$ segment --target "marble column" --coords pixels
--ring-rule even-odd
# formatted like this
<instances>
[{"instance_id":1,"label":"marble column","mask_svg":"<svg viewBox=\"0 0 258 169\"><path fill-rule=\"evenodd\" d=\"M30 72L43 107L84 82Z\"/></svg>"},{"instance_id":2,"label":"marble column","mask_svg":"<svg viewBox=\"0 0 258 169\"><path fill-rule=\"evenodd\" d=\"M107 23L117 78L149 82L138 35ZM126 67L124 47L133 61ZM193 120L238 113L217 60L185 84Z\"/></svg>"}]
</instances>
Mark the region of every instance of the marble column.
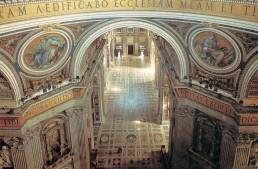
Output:
<instances>
[{"instance_id":1,"label":"marble column","mask_svg":"<svg viewBox=\"0 0 258 169\"><path fill-rule=\"evenodd\" d=\"M139 56L139 28L134 28L134 56Z\"/></svg>"},{"instance_id":2,"label":"marble column","mask_svg":"<svg viewBox=\"0 0 258 169\"><path fill-rule=\"evenodd\" d=\"M32 127L27 130L24 134L24 147L25 153L28 169L39 169L43 168L44 162L43 154L42 149L42 141L40 137L40 125L37 126L33 127Z\"/></svg>"},{"instance_id":3,"label":"marble column","mask_svg":"<svg viewBox=\"0 0 258 169\"><path fill-rule=\"evenodd\" d=\"M122 36L123 34L122 41L122 51L123 51L122 55L127 56L128 55L128 51L127 38L127 30L128 32L127 27L123 27L125 28L122 28Z\"/></svg>"},{"instance_id":4,"label":"marble column","mask_svg":"<svg viewBox=\"0 0 258 169\"><path fill-rule=\"evenodd\" d=\"M160 81L161 83L161 77L160 76L162 73L161 67L161 63L159 59L156 59L155 62L155 77L154 81L156 85L155 85L157 90L159 90L159 88L161 85Z\"/></svg>"},{"instance_id":5,"label":"marble column","mask_svg":"<svg viewBox=\"0 0 258 169\"><path fill-rule=\"evenodd\" d=\"M98 85L98 94L99 98L98 96L99 108L100 120L103 124L105 122L104 109L104 88L105 78L103 76L105 75L101 73L103 72L102 68L103 69L102 65L99 66L100 69L98 71L99 82Z\"/></svg>"}]
</instances>

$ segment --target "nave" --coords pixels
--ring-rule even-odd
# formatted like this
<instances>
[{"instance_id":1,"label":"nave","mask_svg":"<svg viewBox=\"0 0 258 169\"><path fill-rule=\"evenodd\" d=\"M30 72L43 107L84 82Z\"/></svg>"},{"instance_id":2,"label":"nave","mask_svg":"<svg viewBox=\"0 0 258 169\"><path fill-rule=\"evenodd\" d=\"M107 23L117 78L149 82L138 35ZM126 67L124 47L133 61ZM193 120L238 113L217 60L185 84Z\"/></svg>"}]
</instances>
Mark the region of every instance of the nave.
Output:
<instances>
[{"instance_id":1,"label":"nave","mask_svg":"<svg viewBox=\"0 0 258 169\"><path fill-rule=\"evenodd\" d=\"M94 130L96 144L96 148L98 151L96 162L97 162L97 168L114 169L156 169L162 169L160 154L162 144L167 148L169 136L169 125L160 125L160 116L158 113L158 93L155 88L154 79L154 71L147 56L129 56L116 57L113 65L108 75L106 89L104 98L106 118L105 121L100 127L95 125ZM121 148L121 152L119 152L119 148Z\"/></svg>"}]
</instances>

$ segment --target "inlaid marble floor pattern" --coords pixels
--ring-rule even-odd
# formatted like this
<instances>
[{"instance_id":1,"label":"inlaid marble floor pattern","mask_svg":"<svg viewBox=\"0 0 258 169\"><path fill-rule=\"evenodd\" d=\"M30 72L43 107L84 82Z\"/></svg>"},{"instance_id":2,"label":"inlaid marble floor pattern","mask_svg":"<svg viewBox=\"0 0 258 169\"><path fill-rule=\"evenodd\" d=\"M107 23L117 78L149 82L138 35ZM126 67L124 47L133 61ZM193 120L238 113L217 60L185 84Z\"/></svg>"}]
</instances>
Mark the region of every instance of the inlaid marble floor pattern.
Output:
<instances>
[{"instance_id":1,"label":"inlaid marble floor pattern","mask_svg":"<svg viewBox=\"0 0 258 169\"><path fill-rule=\"evenodd\" d=\"M116 58L114 65L110 71L107 81L107 88L105 92L105 110L106 116L105 123L99 127L96 126L96 131L98 131L98 136L96 139L96 148L98 149L97 160L97 169L161 169L160 156L161 145L168 146L168 135L169 125L159 125L160 121L160 118L157 112L158 95L154 85L154 73L151 68L149 60L145 60L141 57L135 56L128 56L121 58ZM121 154L117 152L119 148L122 148Z\"/></svg>"}]
</instances>

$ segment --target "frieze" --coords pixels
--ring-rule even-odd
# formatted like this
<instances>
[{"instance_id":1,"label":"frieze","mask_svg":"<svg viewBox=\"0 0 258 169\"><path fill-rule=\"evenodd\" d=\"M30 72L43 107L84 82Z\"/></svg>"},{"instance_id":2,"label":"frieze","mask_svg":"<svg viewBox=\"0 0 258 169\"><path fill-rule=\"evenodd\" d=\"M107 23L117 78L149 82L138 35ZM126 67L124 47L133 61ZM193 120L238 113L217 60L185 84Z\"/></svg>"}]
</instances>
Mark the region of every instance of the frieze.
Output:
<instances>
[{"instance_id":1,"label":"frieze","mask_svg":"<svg viewBox=\"0 0 258 169\"><path fill-rule=\"evenodd\" d=\"M141 1L133 0L117 0L113 1L101 0L95 1L89 0L85 0L81 1L77 0L75 1L53 2L46 2L8 6L2 6L0 12L0 23L7 23L35 18L41 18L54 15L56 16L65 15L68 13L72 14L87 13L94 11L99 11L97 12L106 11L119 11L124 10L128 11L137 10L176 12L180 11L186 13L190 13L212 15L223 17L231 17L244 20L257 21L258 12L257 12L255 4L250 4L226 2L212 2L189 0L171 1L173 0L163 0L151 1L145 0Z\"/></svg>"},{"instance_id":2,"label":"frieze","mask_svg":"<svg viewBox=\"0 0 258 169\"><path fill-rule=\"evenodd\" d=\"M229 105L225 103L221 102L217 100L204 95L198 93L188 89L177 89L177 93L180 99L181 98L187 98L197 102L210 108L220 112L228 116L232 117L236 117L236 114L234 109Z\"/></svg>"},{"instance_id":3,"label":"frieze","mask_svg":"<svg viewBox=\"0 0 258 169\"><path fill-rule=\"evenodd\" d=\"M53 97L47 99L33 105L29 107L27 111L26 110L22 117L0 117L0 127L13 128L20 128L25 122L34 117L51 109L68 101L73 99L80 98L84 95L85 91L85 89L73 89L57 95Z\"/></svg>"},{"instance_id":4,"label":"frieze","mask_svg":"<svg viewBox=\"0 0 258 169\"><path fill-rule=\"evenodd\" d=\"M241 114L240 117L240 125L258 125L258 114Z\"/></svg>"}]
</instances>

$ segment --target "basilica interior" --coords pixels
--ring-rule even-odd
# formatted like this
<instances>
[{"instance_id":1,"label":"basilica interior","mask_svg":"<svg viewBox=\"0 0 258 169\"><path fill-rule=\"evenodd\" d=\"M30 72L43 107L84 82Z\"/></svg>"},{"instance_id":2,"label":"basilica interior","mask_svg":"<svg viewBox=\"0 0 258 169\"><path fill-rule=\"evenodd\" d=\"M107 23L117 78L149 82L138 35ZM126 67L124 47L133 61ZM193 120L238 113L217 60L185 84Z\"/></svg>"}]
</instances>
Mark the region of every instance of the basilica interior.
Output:
<instances>
[{"instance_id":1,"label":"basilica interior","mask_svg":"<svg viewBox=\"0 0 258 169\"><path fill-rule=\"evenodd\" d=\"M0 169L253 169L258 168L258 8L258 0L234 1L218 0L159 0L155 1L145 0L74 0L70 1L58 0L0 0Z\"/></svg>"}]
</instances>

